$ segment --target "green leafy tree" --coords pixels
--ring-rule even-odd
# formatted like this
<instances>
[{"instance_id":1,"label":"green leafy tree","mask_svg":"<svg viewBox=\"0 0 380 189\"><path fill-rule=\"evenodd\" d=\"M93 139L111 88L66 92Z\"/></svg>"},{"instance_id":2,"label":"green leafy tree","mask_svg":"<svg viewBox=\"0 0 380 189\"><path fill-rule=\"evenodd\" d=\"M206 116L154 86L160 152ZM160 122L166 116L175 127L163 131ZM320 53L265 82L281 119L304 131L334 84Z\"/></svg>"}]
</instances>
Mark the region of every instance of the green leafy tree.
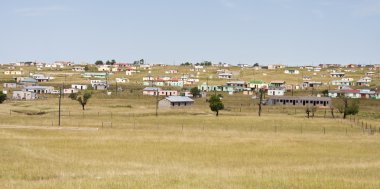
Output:
<instances>
[{"instance_id":1,"label":"green leafy tree","mask_svg":"<svg viewBox=\"0 0 380 189\"><path fill-rule=\"evenodd\" d=\"M73 100L74 100L78 101L81 105L82 106L82 110L85 110L85 107L88 101L91 97L92 96L91 93L87 92L86 91L83 95L76 93L72 93L68 96Z\"/></svg>"},{"instance_id":2,"label":"green leafy tree","mask_svg":"<svg viewBox=\"0 0 380 189\"><path fill-rule=\"evenodd\" d=\"M356 99L349 99L348 97L342 96L341 96L339 101L335 105L339 112L343 114L343 119L346 119L347 115L356 115L358 112L359 114L359 101Z\"/></svg>"},{"instance_id":3,"label":"green leafy tree","mask_svg":"<svg viewBox=\"0 0 380 189\"><path fill-rule=\"evenodd\" d=\"M216 112L216 116L220 115L219 114L219 111L224 109L224 105L221 100L221 96L219 93L218 95L214 94L215 95L212 95L208 101L209 102L209 106L212 111Z\"/></svg>"},{"instance_id":4,"label":"green leafy tree","mask_svg":"<svg viewBox=\"0 0 380 189\"><path fill-rule=\"evenodd\" d=\"M326 97L328 96L328 90L326 89L322 91L322 95Z\"/></svg>"},{"instance_id":5,"label":"green leafy tree","mask_svg":"<svg viewBox=\"0 0 380 189\"><path fill-rule=\"evenodd\" d=\"M87 64L84 68L85 71L89 71L89 66Z\"/></svg>"},{"instance_id":6,"label":"green leafy tree","mask_svg":"<svg viewBox=\"0 0 380 189\"><path fill-rule=\"evenodd\" d=\"M0 104L4 102L6 99L7 97L8 96L1 91L0 92Z\"/></svg>"},{"instance_id":7,"label":"green leafy tree","mask_svg":"<svg viewBox=\"0 0 380 189\"><path fill-rule=\"evenodd\" d=\"M104 65L103 61L101 60L97 60L95 63L95 65Z\"/></svg>"},{"instance_id":8,"label":"green leafy tree","mask_svg":"<svg viewBox=\"0 0 380 189\"><path fill-rule=\"evenodd\" d=\"M196 97L200 97L201 95L201 91L197 88L199 87L193 87L193 89L192 87L190 91L194 98L195 97L196 99Z\"/></svg>"}]
</instances>

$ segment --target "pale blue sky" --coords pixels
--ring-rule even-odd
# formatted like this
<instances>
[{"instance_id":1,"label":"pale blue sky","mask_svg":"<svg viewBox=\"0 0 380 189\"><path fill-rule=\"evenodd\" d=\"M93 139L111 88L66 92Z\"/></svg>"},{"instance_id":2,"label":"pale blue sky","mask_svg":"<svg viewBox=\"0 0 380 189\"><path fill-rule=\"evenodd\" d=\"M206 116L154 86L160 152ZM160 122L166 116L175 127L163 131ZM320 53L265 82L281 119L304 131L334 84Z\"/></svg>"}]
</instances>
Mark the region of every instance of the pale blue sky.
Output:
<instances>
[{"instance_id":1,"label":"pale blue sky","mask_svg":"<svg viewBox=\"0 0 380 189\"><path fill-rule=\"evenodd\" d=\"M143 58L149 63L157 63L178 64L186 61L195 62L210 60L214 62L241 63L252 64L256 62L263 64L280 63L290 65L329 63L356 63L369 64L380 63L380 0L137 0L133 1L127 0L0 0L0 63L34 60L49 62L57 60L69 60L77 62L93 62L98 59L115 59L121 62L129 62Z\"/></svg>"}]
</instances>

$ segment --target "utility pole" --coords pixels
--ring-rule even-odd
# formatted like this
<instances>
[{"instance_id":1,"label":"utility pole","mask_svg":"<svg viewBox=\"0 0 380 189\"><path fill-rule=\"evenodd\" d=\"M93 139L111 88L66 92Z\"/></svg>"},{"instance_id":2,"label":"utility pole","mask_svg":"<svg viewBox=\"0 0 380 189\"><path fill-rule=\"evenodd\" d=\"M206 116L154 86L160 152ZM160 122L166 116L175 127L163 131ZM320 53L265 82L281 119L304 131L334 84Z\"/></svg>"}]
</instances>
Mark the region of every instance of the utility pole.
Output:
<instances>
[{"instance_id":1,"label":"utility pole","mask_svg":"<svg viewBox=\"0 0 380 189\"><path fill-rule=\"evenodd\" d=\"M158 99L159 93L157 92L159 92L157 87L156 92L156 117L158 117Z\"/></svg>"},{"instance_id":2,"label":"utility pole","mask_svg":"<svg viewBox=\"0 0 380 189\"><path fill-rule=\"evenodd\" d=\"M58 120L58 126L61 126L61 99L62 93L62 89L60 86L59 91L60 91L59 94L59 110L58 114L59 112L58 117L59 117Z\"/></svg>"},{"instance_id":3,"label":"utility pole","mask_svg":"<svg viewBox=\"0 0 380 189\"><path fill-rule=\"evenodd\" d=\"M118 88L117 82L118 84L118 82L116 80L116 92L115 92L117 96Z\"/></svg>"},{"instance_id":4,"label":"utility pole","mask_svg":"<svg viewBox=\"0 0 380 189\"><path fill-rule=\"evenodd\" d=\"M259 117L261 116L262 106L263 93L263 89L261 89L259 90L260 96L259 105L259 109L258 113Z\"/></svg>"},{"instance_id":5,"label":"utility pole","mask_svg":"<svg viewBox=\"0 0 380 189\"><path fill-rule=\"evenodd\" d=\"M293 83L292 85L292 96L294 96Z\"/></svg>"}]
</instances>

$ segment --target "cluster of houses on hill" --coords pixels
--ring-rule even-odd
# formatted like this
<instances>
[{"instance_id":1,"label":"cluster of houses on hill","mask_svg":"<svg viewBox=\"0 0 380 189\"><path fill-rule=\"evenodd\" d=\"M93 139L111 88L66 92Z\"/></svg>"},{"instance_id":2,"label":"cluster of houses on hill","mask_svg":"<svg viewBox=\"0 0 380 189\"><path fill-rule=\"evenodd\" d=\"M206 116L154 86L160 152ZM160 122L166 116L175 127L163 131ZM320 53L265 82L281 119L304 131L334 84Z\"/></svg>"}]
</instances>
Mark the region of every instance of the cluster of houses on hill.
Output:
<instances>
[{"instance_id":1,"label":"cluster of houses on hill","mask_svg":"<svg viewBox=\"0 0 380 189\"><path fill-rule=\"evenodd\" d=\"M331 98L336 98L341 96L345 96L351 98L357 98L380 99L380 91L365 89L352 89L351 86L358 86L358 88L368 87L372 81L372 77L376 75L375 70L380 68L380 66L374 65L368 68L373 71L366 72L364 76L357 80L352 78L346 77L346 72L354 72L354 68L360 68L360 65L347 65L342 70L342 65L331 64L315 66L303 66L296 68L289 68L283 71L285 74L296 75L300 74L300 70L306 70L312 72L314 76L324 68L328 68L329 73L323 76L325 77L330 76L333 80L327 83L323 83L319 81L312 80L312 76L302 76L302 83L295 85L286 84L286 81L278 80L267 82L261 80L245 81L234 81L235 76L239 75L239 71L230 71L226 69L232 65L226 64L213 64L210 66L217 66L216 76L219 80L224 79L228 80L223 84L211 84L207 81L199 85L199 72L206 72L205 66L199 65L191 65L190 72L197 72L197 74L182 74L182 76L178 76L178 70L174 69L167 69L164 74L171 75L177 74L178 77L164 76L150 76L153 65L143 64L116 63L112 65L99 65L90 72L86 66L76 66L71 62L57 61L52 64L39 63L35 62L27 62L14 64L4 71L4 75L16 75L14 82L8 82L3 84L3 89L12 89L12 98L19 100L30 100L37 99L40 94L59 94L60 91L51 86L42 86L39 84L56 79L53 77L42 74L31 74L27 77L19 77L24 74L22 67L16 70L15 66L35 66L38 68L62 68L70 66L72 71L77 72L81 72L82 77L89 78L89 84L72 84L61 91L65 94L76 93L81 90L85 90L90 87L95 90L109 90L109 85L108 78L116 72L125 72L125 75L129 76L144 70L150 74L142 77L142 85L145 87L142 92L143 95L158 96L166 97L158 103L160 107L189 107L195 102L191 99L192 95L189 91L182 91L174 89L187 86L193 86L198 85L198 89L203 92L225 92L231 95L240 92L246 95L254 95L262 88L268 97L267 105L322 106L326 107L331 105ZM335 90L328 90L328 97L302 97L284 96L288 92L300 89L317 88L324 85L334 86ZM244 64L239 65L242 70L247 68L272 70L277 69L285 69L285 65L278 64L266 66L251 66ZM130 79L122 77L123 78L116 78L116 83L128 83Z\"/></svg>"}]
</instances>

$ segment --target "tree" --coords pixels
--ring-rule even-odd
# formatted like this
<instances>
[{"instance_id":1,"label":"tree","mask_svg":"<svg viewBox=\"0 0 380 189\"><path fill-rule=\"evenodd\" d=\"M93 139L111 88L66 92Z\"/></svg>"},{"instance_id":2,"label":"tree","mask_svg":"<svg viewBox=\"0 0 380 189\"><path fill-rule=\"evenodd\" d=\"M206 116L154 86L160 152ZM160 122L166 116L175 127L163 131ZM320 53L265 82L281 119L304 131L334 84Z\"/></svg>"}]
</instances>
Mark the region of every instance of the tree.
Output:
<instances>
[{"instance_id":1,"label":"tree","mask_svg":"<svg viewBox=\"0 0 380 189\"><path fill-rule=\"evenodd\" d=\"M307 118L311 117L310 116L310 112L312 115L313 118L314 116L314 115L317 109L316 106L307 106L305 110L306 115L307 113Z\"/></svg>"},{"instance_id":2,"label":"tree","mask_svg":"<svg viewBox=\"0 0 380 189\"><path fill-rule=\"evenodd\" d=\"M224 105L221 100L221 96L222 95L218 94L219 95L213 94L208 101L209 101L209 106L212 111L216 112L216 116L218 116L219 112L219 110L223 110L224 109Z\"/></svg>"},{"instance_id":3,"label":"tree","mask_svg":"<svg viewBox=\"0 0 380 189\"><path fill-rule=\"evenodd\" d=\"M4 102L6 99L7 97L8 96L1 91L0 92L0 104Z\"/></svg>"},{"instance_id":4,"label":"tree","mask_svg":"<svg viewBox=\"0 0 380 189\"><path fill-rule=\"evenodd\" d=\"M264 91L261 87L261 89L259 89L259 96L260 94L259 99L259 104L258 102L259 109L258 114L260 118L262 110L263 96Z\"/></svg>"},{"instance_id":5,"label":"tree","mask_svg":"<svg viewBox=\"0 0 380 189\"><path fill-rule=\"evenodd\" d=\"M259 67L259 63L254 63L253 67L254 66L255 67Z\"/></svg>"},{"instance_id":6,"label":"tree","mask_svg":"<svg viewBox=\"0 0 380 189\"><path fill-rule=\"evenodd\" d=\"M323 96L327 97L328 95L328 90L326 89L322 91Z\"/></svg>"},{"instance_id":7,"label":"tree","mask_svg":"<svg viewBox=\"0 0 380 189\"><path fill-rule=\"evenodd\" d=\"M95 63L95 65L104 65L103 61L101 60L97 60Z\"/></svg>"},{"instance_id":8,"label":"tree","mask_svg":"<svg viewBox=\"0 0 380 189\"><path fill-rule=\"evenodd\" d=\"M91 97L92 96L91 93L87 92L86 91L83 95L76 93L72 93L68 96L73 100L74 100L78 101L81 105L83 110L85 110L85 105L86 105L88 101Z\"/></svg>"},{"instance_id":9,"label":"tree","mask_svg":"<svg viewBox=\"0 0 380 189\"><path fill-rule=\"evenodd\" d=\"M201 95L201 91L197 88L199 87L193 87L193 89L192 87L190 91L194 98L202 96Z\"/></svg>"},{"instance_id":10,"label":"tree","mask_svg":"<svg viewBox=\"0 0 380 189\"><path fill-rule=\"evenodd\" d=\"M357 99L353 100L351 100L347 97L343 96L342 96L338 98L340 98L340 104L339 101L336 105L337 108L339 112L343 114L343 119L346 119L347 115L356 115L359 111L359 101Z\"/></svg>"},{"instance_id":11,"label":"tree","mask_svg":"<svg viewBox=\"0 0 380 189\"><path fill-rule=\"evenodd\" d=\"M89 66L87 64L84 68L85 71L89 71Z\"/></svg>"}]
</instances>

